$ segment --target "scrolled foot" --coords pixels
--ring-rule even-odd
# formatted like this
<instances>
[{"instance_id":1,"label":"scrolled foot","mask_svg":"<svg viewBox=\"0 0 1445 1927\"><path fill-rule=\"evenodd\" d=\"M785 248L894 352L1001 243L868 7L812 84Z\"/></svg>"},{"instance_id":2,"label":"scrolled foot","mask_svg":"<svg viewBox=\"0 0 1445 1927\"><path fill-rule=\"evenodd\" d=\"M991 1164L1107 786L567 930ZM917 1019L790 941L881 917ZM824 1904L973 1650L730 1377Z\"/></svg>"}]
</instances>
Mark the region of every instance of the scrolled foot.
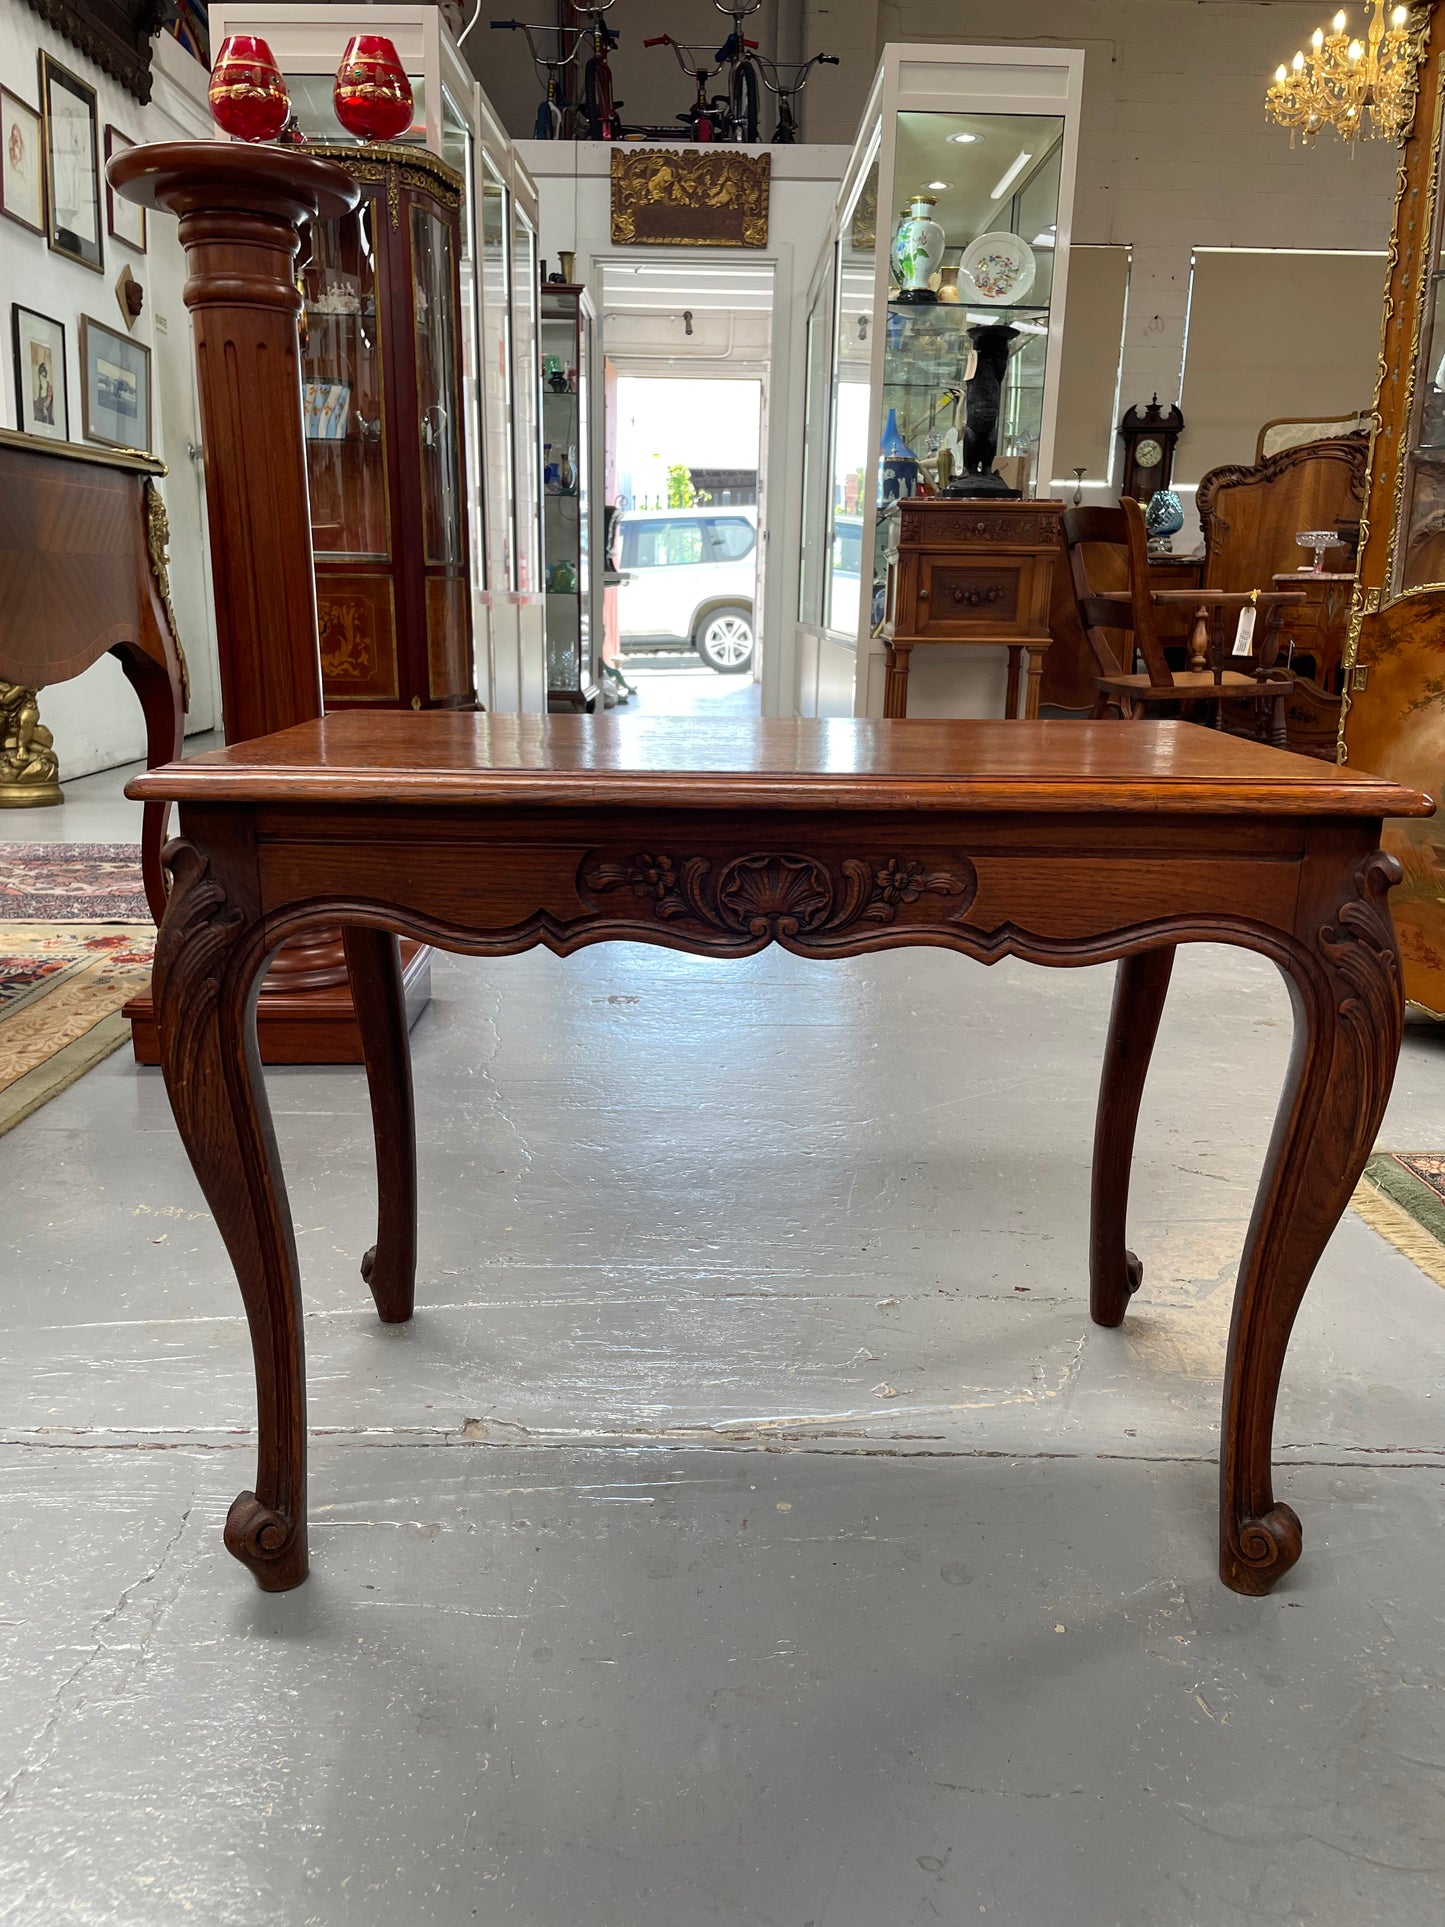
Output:
<instances>
[{"instance_id":1,"label":"scrolled foot","mask_svg":"<svg viewBox=\"0 0 1445 1927\"><path fill-rule=\"evenodd\" d=\"M1277 1502L1263 1516L1238 1519L1225 1527L1220 1549L1220 1576L1226 1586L1243 1595L1264 1596L1299 1559L1302 1548L1302 1531L1299 1519L1290 1506Z\"/></svg>"},{"instance_id":2,"label":"scrolled foot","mask_svg":"<svg viewBox=\"0 0 1445 1927\"><path fill-rule=\"evenodd\" d=\"M255 1493L248 1490L239 1494L229 1510L223 1536L228 1551L251 1570L260 1589L270 1592L288 1591L303 1583L309 1572L309 1555L305 1526L262 1504Z\"/></svg>"},{"instance_id":3,"label":"scrolled foot","mask_svg":"<svg viewBox=\"0 0 1445 1927\"><path fill-rule=\"evenodd\" d=\"M1091 1287L1091 1316L1094 1322L1107 1328L1115 1328L1122 1324L1130 1300L1142 1284L1144 1270L1142 1262L1133 1251L1125 1249L1122 1268L1102 1260L1097 1261Z\"/></svg>"},{"instance_id":4,"label":"scrolled foot","mask_svg":"<svg viewBox=\"0 0 1445 1927\"><path fill-rule=\"evenodd\" d=\"M401 1276L396 1275L397 1267L378 1266L378 1247L374 1245L363 1256L360 1268L363 1279L371 1290L381 1321L389 1323L406 1322L412 1317L414 1306L414 1276L410 1265L401 1268Z\"/></svg>"}]
</instances>

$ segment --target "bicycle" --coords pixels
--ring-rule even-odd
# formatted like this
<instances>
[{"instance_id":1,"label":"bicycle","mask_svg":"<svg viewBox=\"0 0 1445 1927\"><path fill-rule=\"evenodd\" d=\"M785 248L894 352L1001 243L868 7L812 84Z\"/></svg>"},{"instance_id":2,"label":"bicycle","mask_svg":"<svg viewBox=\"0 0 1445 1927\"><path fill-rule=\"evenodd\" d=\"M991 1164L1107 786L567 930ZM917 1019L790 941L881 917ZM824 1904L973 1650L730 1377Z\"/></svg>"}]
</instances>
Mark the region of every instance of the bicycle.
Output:
<instances>
[{"instance_id":1,"label":"bicycle","mask_svg":"<svg viewBox=\"0 0 1445 1927\"><path fill-rule=\"evenodd\" d=\"M590 4L574 4L573 11L579 23L575 31L590 39L592 51L585 65L583 80L583 110L590 139L612 142L620 138L622 130L616 113L620 104L614 100L611 70L607 55L620 44L618 32L607 25L604 17L616 0L590 0Z\"/></svg>"},{"instance_id":2,"label":"bicycle","mask_svg":"<svg viewBox=\"0 0 1445 1927\"><path fill-rule=\"evenodd\" d=\"M490 23L491 29L518 31L524 33L538 79L544 81L545 95L538 108L533 131L534 138L561 140L574 138L576 126L576 108L571 96L570 82L581 29L556 28L540 23L493 19ZM567 55L550 58L540 52L533 34L556 33L560 47L563 35L570 32L573 37Z\"/></svg>"},{"instance_id":3,"label":"bicycle","mask_svg":"<svg viewBox=\"0 0 1445 1927\"><path fill-rule=\"evenodd\" d=\"M760 77L761 67L752 57L758 46L758 42L745 38L742 23L761 6L763 0L748 0L744 5L732 0L714 0L715 9L732 19L732 31L716 55L720 71L725 67L730 69L726 109L726 138L743 143L756 143L759 136Z\"/></svg>"},{"instance_id":4,"label":"bicycle","mask_svg":"<svg viewBox=\"0 0 1445 1927\"><path fill-rule=\"evenodd\" d=\"M696 83L696 96L691 107L675 117L688 125L694 142L709 143L713 141L718 109L726 110L728 103L707 96L707 83L722 69L704 67L694 60L689 64L688 57L703 53L703 48L679 44L668 34L644 40L644 47L664 45L672 49L682 71Z\"/></svg>"},{"instance_id":5,"label":"bicycle","mask_svg":"<svg viewBox=\"0 0 1445 1927\"><path fill-rule=\"evenodd\" d=\"M839 65L839 56L818 53L796 67L792 82L784 84L779 80L779 64L759 55L759 67L764 83L778 99L778 117L771 144L796 144L800 133L794 111L795 102L804 89L811 69L820 64Z\"/></svg>"}]
</instances>

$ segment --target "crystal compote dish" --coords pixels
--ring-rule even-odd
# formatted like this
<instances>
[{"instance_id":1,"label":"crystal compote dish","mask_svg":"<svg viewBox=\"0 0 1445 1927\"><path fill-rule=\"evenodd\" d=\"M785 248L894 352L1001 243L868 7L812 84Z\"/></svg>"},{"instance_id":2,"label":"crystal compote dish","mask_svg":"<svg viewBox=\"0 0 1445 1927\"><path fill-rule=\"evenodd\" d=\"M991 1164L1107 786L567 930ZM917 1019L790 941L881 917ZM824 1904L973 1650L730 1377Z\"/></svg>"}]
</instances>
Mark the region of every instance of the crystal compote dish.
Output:
<instances>
[{"instance_id":1,"label":"crystal compote dish","mask_svg":"<svg viewBox=\"0 0 1445 1927\"><path fill-rule=\"evenodd\" d=\"M1314 549L1313 563L1300 565L1301 571L1324 572L1324 555L1328 549L1339 546L1341 539L1337 531L1326 531L1302 531L1297 533L1297 545Z\"/></svg>"}]
</instances>

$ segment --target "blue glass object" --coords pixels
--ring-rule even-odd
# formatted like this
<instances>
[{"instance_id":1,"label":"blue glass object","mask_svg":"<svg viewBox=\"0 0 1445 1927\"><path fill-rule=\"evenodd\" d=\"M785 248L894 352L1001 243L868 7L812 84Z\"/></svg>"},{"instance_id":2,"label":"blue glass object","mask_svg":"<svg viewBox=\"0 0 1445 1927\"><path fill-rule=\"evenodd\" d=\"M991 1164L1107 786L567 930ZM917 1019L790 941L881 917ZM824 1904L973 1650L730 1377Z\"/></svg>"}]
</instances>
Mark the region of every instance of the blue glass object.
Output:
<instances>
[{"instance_id":1,"label":"blue glass object","mask_svg":"<svg viewBox=\"0 0 1445 1927\"><path fill-rule=\"evenodd\" d=\"M917 485L919 464L916 456L903 439L897 424L895 408L890 407L880 446L879 502L883 505L913 496Z\"/></svg>"},{"instance_id":2,"label":"blue glass object","mask_svg":"<svg viewBox=\"0 0 1445 1927\"><path fill-rule=\"evenodd\" d=\"M1152 495L1145 511L1145 528L1149 540L1159 542L1171 537L1182 528L1184 520L1182 505L1178 494L1171 490L1159 490Z\"/></svg>"}]
</instances>

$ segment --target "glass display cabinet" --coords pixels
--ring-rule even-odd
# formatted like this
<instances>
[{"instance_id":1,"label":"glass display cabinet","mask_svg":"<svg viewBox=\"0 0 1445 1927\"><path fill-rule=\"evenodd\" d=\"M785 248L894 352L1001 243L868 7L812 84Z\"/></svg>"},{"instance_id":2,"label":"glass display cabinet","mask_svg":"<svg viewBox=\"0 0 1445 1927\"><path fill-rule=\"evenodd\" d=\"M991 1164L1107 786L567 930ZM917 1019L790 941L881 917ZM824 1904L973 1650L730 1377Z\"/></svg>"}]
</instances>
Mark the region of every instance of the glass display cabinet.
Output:
<instances>
[{"instance_id":1,"label":"glass display cabinet","mask_svg":"<svg viewBox=\"0 0 1445 1927\"><path fill-rule=\"evenodd\" d=\"M413 123L390 150L417 177L365 182L368 203L354 235L337 241L332 304L322 306L310 383L353 392L343 419L339 397L322 397L307 441L336 540L347 545L317 570L351 572L355 621L387 606L378 575L392 580L398 632L409 623L393 697L383 669L326 677L328 703L466 702L476 684L487 707L541 710L546 702L539 522L540 465L535 357L537 189L459 49L441 8L383 2L366 8L365 27L392 40L414 91ZM333 76L358 21L343 9L275 0L211 0L212 45L231 33L261 34L276 56L307 143L359 167L377 156L343 134L332 108ZM327 653L343 669L359 660L360 646L345 630L346 616ZM457 645L458 575L463 579L470 638ZM366 422L365 449L350 413L353 407ZM343 519L337 515L342 480L349 491ZM328 398L327 434L315 433ZM350 453L322 443L355 440Z\"/></svg>"},{"instance_id":2,"label":"glass display cabinet","mask_svg":"<svg viewBox=\"0 0 1445 1927\"><path fill-rule=\"evenodd\" d=\"M596 329L595 310L584 287L551 282L541 288L539 337L541 386L543 548L549 708L556 710L592 710L600 696L602 631L597 604L598 575L594 565L589 453Z\"/></svg>"},{"instance_id":3,"label":"glass display cabinet","mask_svg":"<svg viewBox=\"0 0 1445 1927\"><path fill-rule=\"evenodd\" d=\"M1083 67L1083 53L1064 48L886 47L814 279L808 326L810 433L826 430L827 470L811 455L805 483L799 660L815 659L819 714L849 685L855 713L885 714L887 560L891 505L916 500L956 500L976 509L983 530L988 504L1049 498ZM948 634L949 647L916 664L922 701L913 713L1002 714L1005 647L984 625ZM848 678L837 659L843 650L854 658Z\"/></svg>"},{"instance_id":4,"label":"glass display cabinet","mask_svg":"<svg viewBox=\"0 0 1445 1927\"><path fill-rule=\"evenodd\" d=\"M363 191L358 209L313 231L310 261L302 271L303 319L302 380L324 693L327 706L474 707L467 514L463 498L459 262L461 177L428 151L396 146L312 143L310 151L343 160Z\"/></svg>"}]
</instances>

